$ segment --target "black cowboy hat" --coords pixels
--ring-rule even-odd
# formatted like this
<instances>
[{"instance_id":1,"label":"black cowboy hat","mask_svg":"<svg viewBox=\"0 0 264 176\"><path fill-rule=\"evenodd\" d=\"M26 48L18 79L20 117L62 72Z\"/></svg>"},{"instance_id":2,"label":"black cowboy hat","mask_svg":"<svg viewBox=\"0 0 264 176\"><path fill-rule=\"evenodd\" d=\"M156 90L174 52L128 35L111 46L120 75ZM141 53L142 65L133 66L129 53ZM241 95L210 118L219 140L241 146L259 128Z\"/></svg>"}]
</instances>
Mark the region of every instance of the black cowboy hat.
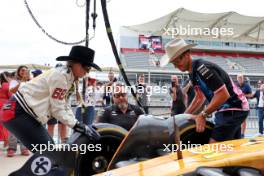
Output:
<instances>
[{"instance_id":1,"label":"black cowboy hat","mask_svg":"<svg viewBox=\"0 0 264 176\"><path fill-rule=\"evenodd\" d=\"M73 46L69 54L69 56L61 56L55 59L58 61L75 61L81 63L82 65L89 66L93 67L99 71L102 71L100 67L97 64L93 63L94 59L94 54L95 54L94 50L91 49L83 46Z\"/></svg>"}]
</instances>

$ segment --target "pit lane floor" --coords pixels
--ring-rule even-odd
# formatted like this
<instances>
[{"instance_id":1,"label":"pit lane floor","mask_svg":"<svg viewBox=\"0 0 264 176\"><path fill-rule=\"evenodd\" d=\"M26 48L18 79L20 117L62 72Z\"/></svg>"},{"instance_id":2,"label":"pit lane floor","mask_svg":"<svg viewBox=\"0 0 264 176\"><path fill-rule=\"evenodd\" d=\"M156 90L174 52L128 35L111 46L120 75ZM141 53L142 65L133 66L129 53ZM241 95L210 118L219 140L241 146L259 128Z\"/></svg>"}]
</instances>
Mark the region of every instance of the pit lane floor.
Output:
<instances>
[{"instance_id":1,"label":"pit lane floor","mask_svg":"<svg viewBox=\"0 0 264 176\"><path fill-rule=\"evenodd\" d=\"M20 155L20 151L18 146L18 151L17 151L15 156L10 158L11 157L6 157L6 153L7 153L6 149L3 148L3 144L1 141L0 148L0 176L6 176L11 172L16 170L20 168L30 156L24 156Z\"/></svg>"}]
</instances>

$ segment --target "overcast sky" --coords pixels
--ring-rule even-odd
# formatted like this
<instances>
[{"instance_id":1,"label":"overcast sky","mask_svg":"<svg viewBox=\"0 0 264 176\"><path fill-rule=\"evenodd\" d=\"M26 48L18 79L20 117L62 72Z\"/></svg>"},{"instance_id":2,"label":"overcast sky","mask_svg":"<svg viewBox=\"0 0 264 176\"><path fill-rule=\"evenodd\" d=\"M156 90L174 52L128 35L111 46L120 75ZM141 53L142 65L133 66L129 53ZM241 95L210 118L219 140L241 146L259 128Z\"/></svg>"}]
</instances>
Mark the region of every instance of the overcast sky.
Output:
<instances>
[{"instance_id":1,"label":"overcast sky","mask_svg":"<svg viewBox=\"0 0 264 176\"><path fill-rule=\"evenodd\" d=\"M55 57L62 55L68 55L71 46L64 45L57 43L45 36L35 24L29 15L24 4L24 0L1 0L0 7L0 48L1 54L0 65L9 64L20 64L33 63L40 64L49 63L52 65L56 64ZM198 12L209 13L213 13L231 11L235 11L241 14L251 16L264 16L264 12L263 8L264 0L111 0L108 4L108 9L110 21L115 37L117 37L118 31L120 26L125 26L139 24L150 21L165 15L181 7ZM85 32L85 7L81 8L77 4L82 5L86 0L27 0L30 6L37 19L47 32L58 39L68 42L78 41L84 38ZM95 62L102 66L116 66L109 42L105 33L100 1L97 0L97 14L98 14L95 38L91 40L89 46L96 50Z\"/></svg>"}]
</instances>

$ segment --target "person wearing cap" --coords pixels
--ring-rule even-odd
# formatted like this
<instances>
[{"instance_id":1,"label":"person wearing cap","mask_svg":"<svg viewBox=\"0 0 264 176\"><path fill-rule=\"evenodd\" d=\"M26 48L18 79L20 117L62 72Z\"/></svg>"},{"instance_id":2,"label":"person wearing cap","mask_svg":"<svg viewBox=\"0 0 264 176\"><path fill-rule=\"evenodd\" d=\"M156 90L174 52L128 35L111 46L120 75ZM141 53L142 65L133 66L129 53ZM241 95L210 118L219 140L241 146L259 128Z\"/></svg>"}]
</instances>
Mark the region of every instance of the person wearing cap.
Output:
<instances>
[{"instance_id":1,"label":"person wearing cap","mask_svg":"<svg viewBox=\"0 0 264 176\"><path fill-rule=\"evenodd\" d=\"M246 118L249 112L249 105L245 96L229 76L222 68L215 64L201 59L193 60L191 54L190 49L194 47L194 44L188 44L182 39L174 39L165 46L166 55L161 60L161 67L171 63L182 72L188 71L190 78L195 90L195 96L191 104L186 109L185 113L193 114L203 103L207 99L209 103L207 107L200 113L192 116L196 123L196 132L202 132L205 130L206 118L209 118L212 113L216 111L215 116L215 125L209 142L211 143L219 141L223 141L241 138L241 124Z\"/></svg>"},{"instance_id":2,"label":"person wearing cap","mask_svg":"<svg viewBox=\"0 0 264 176\"><path fill-rule=\"evenodd\" d=\"M33 78L37 77L38 75L42 74L42 70L38 69L36 69L30 72L33 74Z\"/></svg>"},{"instance_id":3,"label":"person wearing cap","mask_svg":"<svg viewBox=\"0 0 264 176\"><path fill-rule=\"evenodd\" d=\"M75 80L84 76L89 72L92 67L100 71L100 67L94 63L94 50L83 46L73 46L68 56L61 56L56 59L58 61L66 61L68 65L51 69L19 87L18 91L10 98L9 102L4 105L3 110L3 115L1 120L6 128L11 132L29 149L33 152L37 152L34 146L41 144L54 144L54 142L43 125L52 117L55 118L64 124L72 128L76 131L86 135L91 139L98 140L100 136L92 126L88 126L78 122L69 106L66 102L65 98L73 85Z\"/></svg>"}]
</instances>

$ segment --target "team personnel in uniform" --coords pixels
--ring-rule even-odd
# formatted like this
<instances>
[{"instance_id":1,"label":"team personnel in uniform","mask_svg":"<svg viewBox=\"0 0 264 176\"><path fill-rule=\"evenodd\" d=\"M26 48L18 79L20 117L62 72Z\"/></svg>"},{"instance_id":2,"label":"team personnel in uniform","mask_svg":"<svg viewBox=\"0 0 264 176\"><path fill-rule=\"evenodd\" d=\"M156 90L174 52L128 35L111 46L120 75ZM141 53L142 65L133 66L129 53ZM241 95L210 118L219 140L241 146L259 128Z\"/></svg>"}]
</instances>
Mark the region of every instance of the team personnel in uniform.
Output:
<instances>
[{"instance_id":1,"label":"team personnel in uniform","mask_svg":"<svg viewBox=\"0 0 264 176\"><path fill-rule=\"evenodd\" d=\"M130 129L134 124L137 120L140 114L141 115L145 113L138 107L134 105L128 103L128 99L127 94L125 90L125 86L123 84L119 83L115 83L114 87L113 88L113 98L114 104L105 108L105 109L101 116L100 115L96 121L97 122L114 124L122 127L129 131Z\"/></svg>"},{"instance_id":2,"label":"team personnel in uniform","mask_svg":"<svg viewBox=\"0 0 264 176\"><path fill-rule=\"evenodd\" d=\"M101 70L97 65L93 63L94 57L94 52L92 49L81 46L73 46L69 55L70 56L62 56L57 58L58 61L67 61L67 66L60 67L51 69L28 82L20 86L15 94L3 108L3 116L2 120L5 127L15 135L26 147L32 151L37 144L43 144L54 143L54 142L43 125L52 117L56 118L57 120L79 132L85 134L91 138L98 139L100 136L93 127L82 124L77 121L71 109L66 102L65 97L70 88L73 86L74 81L83 76L90 71L91 67Z\"/></svg>"},{"instance_id":3,"label":"team personnel in uniform","mask_svg":"<svg viewBox=\"0 0 264 176\"><path fill-rule=\"evenodd\" d=\"M224 70L215 64L201 59L192 60L190 49L196 45L192 44L186 44L183 39L174 39L165 46L166 54L161 60L161 66L163 66L170 62L171 63L182 72L188 71L191 80L195 90L195 96L192 102L188 107L185 112L191 114L197 110L203 103L207 99L209 103L207 107L202 112L197 115L192 115L196 123L196 132L203 132L206 124L206 119L211 114L216 111L215 118L215 126L212 132L210 143L241 138L241 125L248 115L249 109L248 101L240 89L236 86L232 80Z\"/></svg>"}]
</instances>

